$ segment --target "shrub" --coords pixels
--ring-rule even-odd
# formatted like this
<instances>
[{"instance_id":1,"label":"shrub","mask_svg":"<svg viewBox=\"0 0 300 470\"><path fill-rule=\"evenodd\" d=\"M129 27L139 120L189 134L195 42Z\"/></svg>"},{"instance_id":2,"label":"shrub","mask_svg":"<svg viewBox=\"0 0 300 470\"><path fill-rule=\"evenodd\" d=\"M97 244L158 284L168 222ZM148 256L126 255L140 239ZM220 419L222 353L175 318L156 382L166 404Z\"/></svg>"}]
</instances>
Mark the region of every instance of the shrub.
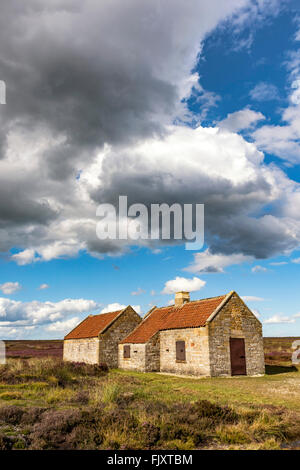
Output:
<instances>
[{"instance_id":1,"label":"shrub","mask_svg":"<svg viewBox=\"0 0 300 470\"><path fill-rule=\"evenodd\" d=\"M10 438L1 433L0 434L0 450L10 450L12 448L13 442Z\"/></svg>"},{"instance_id":2,"label":"shrub","mask_svg":"<svg viewBox=\"0 0 300 470\"><path fill-rule=\"evenodd\" d=\"M72 401L76 402L77 403L84 404L88 404L89 400L89 392L84 390L79 390L81 391L77 392L75 396L74 396Z\"/></svg>"},{"instance_id":3,"label":"shrub","mask_svg":"<svg viewBox=\"0 0 300 470\"><path fill-rule=\"evenodd\" d=\"M0 421L11 424L16 425L20 423L24 413L23 409L19 407L15 406L6 406L0 408Z\"/></svg>"},{"instance_id":4,"label":"shrub","mask_svg":"<svg viewBox=\"0 0 300 470\"><path fill-rule=\"evenodd\" d=\"M20 424L25 425L32 425L39 421L46 410L46 408L38 407L30 407L23 412L20 422Z\"/></svg>"},{"instance_id":5,"label":"shrub","mask_svg":"<svg viewBox=\"0 0 300 470\"><path fill-rule=\"evenodd\" d=\"M48 410L42 414L40 418L41 420L33 426L33 430L29 437L31 441L31 448L36 449L56 449L61 447L62 443L65 443L66 434L72 431L75 426L80 423L82 417L79 410L63 410L59 411L53 410Z\"/></svg>"},{"instance_id":6,"label":"shrub","mask_svg":"<svg viewBox=\"0 0 300 470\"><path fill-rule=\"evenodd\" d=\"M160 438L160 428L149 422L144 422L141 427L140 434L143 442L146 448L150 448L157 443L157 442Z\"/></svg>"}]
</instances>

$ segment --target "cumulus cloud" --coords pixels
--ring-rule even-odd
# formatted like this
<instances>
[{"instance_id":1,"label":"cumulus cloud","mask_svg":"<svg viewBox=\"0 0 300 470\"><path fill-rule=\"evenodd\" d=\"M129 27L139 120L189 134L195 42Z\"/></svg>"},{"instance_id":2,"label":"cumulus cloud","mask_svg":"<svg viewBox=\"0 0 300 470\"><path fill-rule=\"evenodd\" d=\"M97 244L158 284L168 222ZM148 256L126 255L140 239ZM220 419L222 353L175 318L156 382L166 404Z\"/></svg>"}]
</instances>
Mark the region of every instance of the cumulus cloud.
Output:
<instances>
[{"instance_id":1,"label":"cumulus cloud","mask_svg":"<svg viewBox=\"0 0 300 470\"><path fill-rule=\"evenodd\" d=\"M4 294L8 295L13 293L21 289L23 287L18 283L20 282L7 282L5 283L0 285L0 289Z\"/></svg>"},{"instance_id":2,"label":"cumulus cloud","mask_svg":"<svg viewBox=\"0 0 300 470\"><path fill-rule=\"evenodd\" d=\"M48 331L53 332L66 333L75 328L75 327L80 321L79 317L72 317L72 318L62 321L58 321L54 322L45 328Z\"/></svg>"},{"instance_id":3,"label":"cumulus cloud","mask_svg":"<svg viewBox=\"0 0 300 470\"><path fill-rule=\"evenodd\" d=\"M252 99L258 101L266 101L275 100L279 98L278 90L276 86L270 83L264 82L260 82L251 90L249 94Z\"/></svg>"},{"instance_id":4,"label":"cumulus cloud","mask_svg":"<svg viewBox=\"0 0 300 470\"><path fill-rule=\"evenodd\" d=\"M262 113L254 111L247 108L230 114L224 120L219 122L218 125L220 128L228 130L233 132L237 132L241 130L248 129L254 126L260 121L266 119Z\"/></svg>"},{"instance_id":5,"label":"cumulus cloud","mask_svg":"<svg viewBox=\"0 0 300 470\"><path fill-rule=\"evenodd\" d=\"M167 281L165 284L163 291L162 289L162 294L172 294L180 291L184 291L191 292L198 291L206 285L206 284L207 283L199 278L195 277L191 279L180 277L176 277L175 279Z\"/></svg>"},{"instance_id":6,"label":"cumulus cloud","mask_svg":"<svg viewBox=\"0 0 300 470\"><path fill-rule=\"evenodd\" d=\"M260 301L264 301L265 299L260 297L254 296L242 296L241 298L246 302L253 302Z\"/></svg>"},{"instance_id":7,"label":"cumulus cloud","mask_svg":"<svg viewBox=\"0 0 300 470\"><path fill-rule=\"evenodd\" d=\"M145 289L139 288L135 291L131 292L131 295L136 296L138 296L143 294L147 291L143 290Z\"/></svg>"},{"instance_id":8,"label":"cumulus cloud","mask_svg":"<svg viewBox=\"0 0 300 470\"><path fill-rule=\"evenodd\" d=\"M289 263L286 261L283 261L279 262L271 262L270 265L275 266L281 266L286 265Z\"/></svg>"},{"instance_id":9,"label":"cumulus cloud","mask_svg":"<svg viewBox=\"0 0 300 470\"><path fill-rule=\"evenodd\" d=\"M143 2L137 1L58 0L46 6L41 0L11 1L2 6L0 22L1 72L7 84L7 104L1 115L0 182L0 251L6 253L14 248L12 259L20 265L76 256L84 250L99 259L104 254L117 254L129 249L127 241L99 240L96 236L96 206L103 202L115 203L118 194L127 194L129 203L194 202L206 204L205 235L212 252L230 255L241 252L244 256L265 257L290 250L299 245L300 233L298 214L286 214L292 198L299 198L300 192L297 183L291 182L277 167L264 165L263 155L256 147L232 131L255 123L263 116L250 110L227 118L227 127L220 128L191 128L181 123L192 120L186 106L188 97L197 93L204 110L215 105L218 97L202 89L197 73L192 73L204 39L221 21L230 20L237 28L250 18L261 18L263 10L274 10L274 0L255 2L244 0L182 2L177 0ZM265 206L271 207L275 214L266 214ZM153 243L145 241L153 249Z\"/></svg>"},{"instance_id":10,"label":"cumulus cloud","mask_svg":"<svg viewBox=\"0 0 300 470\"><path fill-rule=\"evenodd\" d=\"M49 288L50 286L46 283L44 283L40 285L39 288L40 290L44 290Z\"/></svg>"},{"instance_id":11,"label":"cumulus cloud","mask_svg":"<svg viewBox=\"0 0 300 470\"><path fill-rule=\"evenodd\" d=\"M198 253L194 254L194 260L189 266L185 268L185 271L194 272L207 272L209 273L224 272L224 268L232 265L239 264L246 262L250 262L252 259L251 257L240 254L225 255L218 253L213 253L208 249L203 252Z\"/></svg>"},{"instance_id":12,"label":"cumulus cloud","mask_svg":"<svg viewBox=\"0 0 300 470\"><path fill-rule=\"evenodd\" d=\"M300 160L300 129L299 125L300 117L300 50L291 52L287 66L290 76L289 106L282 111L282 125L265 125L253 132L252 136L259 148L293 164L298 164Z\"/></svg>"},{"instance_id":13,"label":"cumulus cloud","mask_svg":"<svg viewBox=\"0 0 300 470\"><path fill-rule=\"evenodd\" d=\"M258 318L262 317L261 316L260 312L259 311L255 309L251 309L252 313Z\"/></svg>"},{"instance_id":14,"label":"cumulus cloud","mask_svg":"<svg viewBox=\"0 0 300 470\"><path fill-rule=\"evenodd\" d=\"M106 306L102 309L100 313L105 313L112 312L120 310L122 310L128 306L117 302L114 303L111 303ZM132 308L139 314L143 313L142 312L141 306L139 305L132 305Z\"/></svg>"},{"instance_id":15,"label":"cumulus cloud","mask_svg":"<svg viewBox=\"0 0 300 470\"><path fill-rule=\"evenodd\" d=\"M295 319L285 316L277 315L275 315L271 317L270 318L263 321L264 324L277 324L290 323L294 323L295 321Z\"/></svg>"},{"instance_id":16,"label":"cumulus cloud","mask_svg":"<svg viewBox=\"0 0 300 470\"><path fill-rule=\"evenodd\" d=\"M0 326L0 334L1 338L14 337L18 334L18 329L15 328L3 327Z\"/></svg>"},{"instance_id":17,"label":"cumulus cloud","mask_svg":"<svg viewBox=\"0 0 300 470\"><path fill-rule=\"evenodd\" d=\"M257 266L252 267L251 271L254 273L263 272L267 272L268 270L267 268L260 265L255 265Z\"/></svg>"},{"instance_id":18,"label":"cumulus cloud","mask_svg":"<svg viewBox=\"0 0 300 470\"><path fill-rule=\"evenodd\" d=\"M25 302L17 301L5 298L0 298L0 316L1 326L26 326L44 324L62 319L68 315L79 313L87 313L95 310L98 306L95 301L83 299L65 299L61 301L55 302L48 301L44 302L37 301Z\"/></svg>"}]
</instances>

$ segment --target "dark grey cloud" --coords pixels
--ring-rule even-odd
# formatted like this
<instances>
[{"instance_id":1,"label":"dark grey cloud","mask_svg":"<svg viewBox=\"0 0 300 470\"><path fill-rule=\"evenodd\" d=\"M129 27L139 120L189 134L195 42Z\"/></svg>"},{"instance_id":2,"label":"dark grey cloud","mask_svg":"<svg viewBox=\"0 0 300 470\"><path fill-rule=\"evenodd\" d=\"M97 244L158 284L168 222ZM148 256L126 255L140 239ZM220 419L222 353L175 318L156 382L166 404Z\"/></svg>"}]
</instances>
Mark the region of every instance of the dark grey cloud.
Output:
<instances>
[{"instance_id":1,"label":"dark grey cloud","mask_svg":"<svg viewBox=\"0 0 300 470\"><path fill-rule=\"evenodd\" d=\"M261 165L261 156L239 138L240 154L236 157L235 134L224 133L219 143L196 131L187 139L168 125L184 111L181 99L190 94L193 81L189 79L204 37L220 22L243 8L257 3L250 0L205 1L155 0L150 2L111 0L100 1L56 0L46 3L42 0L2 1L0 23L0 78L7 83L7 105L0 107L0 250L7 251L15 245L26 251L21 262L75 255L80 250L86 250L97 256L106 253L117 253L128 248L125 243L98 240L95 233L96 207L99 202L116 202L120 194L128 195L129 204L136 202L150 203L197 202L206 204L207 233L213 250L248 252L259 257L268 256L275 251L289 249L298 241L298 227L293 237L287 229L279 233L262 218L265 201L275 203L279 197L274 188L279 180L285 185L290 184L281 176ZM141 154L139 148L142 142L150 142L148 151ZM252 15L260 14L264 0L259 9L249 8ZM180 141L182 156L173 154ZM245 163L239 169L238 157ZM231 175L226 169L232 164Z\"/></svg>"}]
</instances>

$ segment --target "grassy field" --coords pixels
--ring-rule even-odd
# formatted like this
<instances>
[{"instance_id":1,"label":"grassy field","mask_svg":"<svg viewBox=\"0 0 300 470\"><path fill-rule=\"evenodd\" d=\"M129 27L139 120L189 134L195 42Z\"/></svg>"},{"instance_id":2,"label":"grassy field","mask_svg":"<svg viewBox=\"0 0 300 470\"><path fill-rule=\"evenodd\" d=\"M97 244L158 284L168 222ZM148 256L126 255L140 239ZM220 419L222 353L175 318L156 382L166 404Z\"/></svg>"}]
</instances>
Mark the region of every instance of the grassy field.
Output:
<instances>
[{"instance_id":1,"label":"grassy field","mask_svg":"<svg viewBox=\"0 0 300 470\"><path fill-rule=\"evenodd\" d=\"M267 338L265 342L267 372L264 377L212 378L191 379L154 373L146 374L116 370L107 371L104 367L64 363L57 357L23 359L11 358L6 366L0 366L0 449L179 449L183 450L198 449L300 449L300 371L290 363L292 338ZM18 349L24 351L24 342Z\"/></svg>"}]
</instances>

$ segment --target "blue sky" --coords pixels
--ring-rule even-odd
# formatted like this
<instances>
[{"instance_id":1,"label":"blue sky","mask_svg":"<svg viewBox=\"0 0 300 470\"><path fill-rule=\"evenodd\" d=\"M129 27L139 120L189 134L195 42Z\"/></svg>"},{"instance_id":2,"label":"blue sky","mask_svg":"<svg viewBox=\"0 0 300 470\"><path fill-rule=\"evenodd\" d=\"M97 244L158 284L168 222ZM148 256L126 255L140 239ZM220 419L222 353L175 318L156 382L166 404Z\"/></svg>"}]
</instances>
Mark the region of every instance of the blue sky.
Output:
<instances>
[{"instance_id":1,"label":"blue sky","mask_svg":"<svg viewBox=\"0 0 300 470\"><path fill-rule=\"evenodd\" d=\"M93 2L86 8L77 4L78 11L69 10L69 17L61 16L61 10L43 11L40 25L20 11L24 29L24 43L0 46L0 55L24 69L24 80L1 61L0 74L7 87L7 105L0 105L2 149L0 203L0 339L34 339L61 338L85 316L131 304L143 315L154 305L166 305L173 299L175 290L190 289L192 299L215 296L236 290L262 322L265 336L300 336L299 272L300 264L300 2L273 0L231 0L216 13L216 5L198 0L185 7L179 0L174 2L171 10L155 1L147 7L130 0L127 10L119 1L111 9ZM184 245L115 243L102 244L95 236L95 207L102 202L114 203L120 194L126 194L131 202L193 202L205 204L205 246L201 252L187 251ZM56 36L42 24L50 25L55 16L60 18ZM55 58L44 43L45 38L59 52ZM70 26L78 28L78 40L72 42ZM26 28L33 24L32 37L26 36ZM23 48L24 61L19 58Z\"/></svg>"}]
</instances>

